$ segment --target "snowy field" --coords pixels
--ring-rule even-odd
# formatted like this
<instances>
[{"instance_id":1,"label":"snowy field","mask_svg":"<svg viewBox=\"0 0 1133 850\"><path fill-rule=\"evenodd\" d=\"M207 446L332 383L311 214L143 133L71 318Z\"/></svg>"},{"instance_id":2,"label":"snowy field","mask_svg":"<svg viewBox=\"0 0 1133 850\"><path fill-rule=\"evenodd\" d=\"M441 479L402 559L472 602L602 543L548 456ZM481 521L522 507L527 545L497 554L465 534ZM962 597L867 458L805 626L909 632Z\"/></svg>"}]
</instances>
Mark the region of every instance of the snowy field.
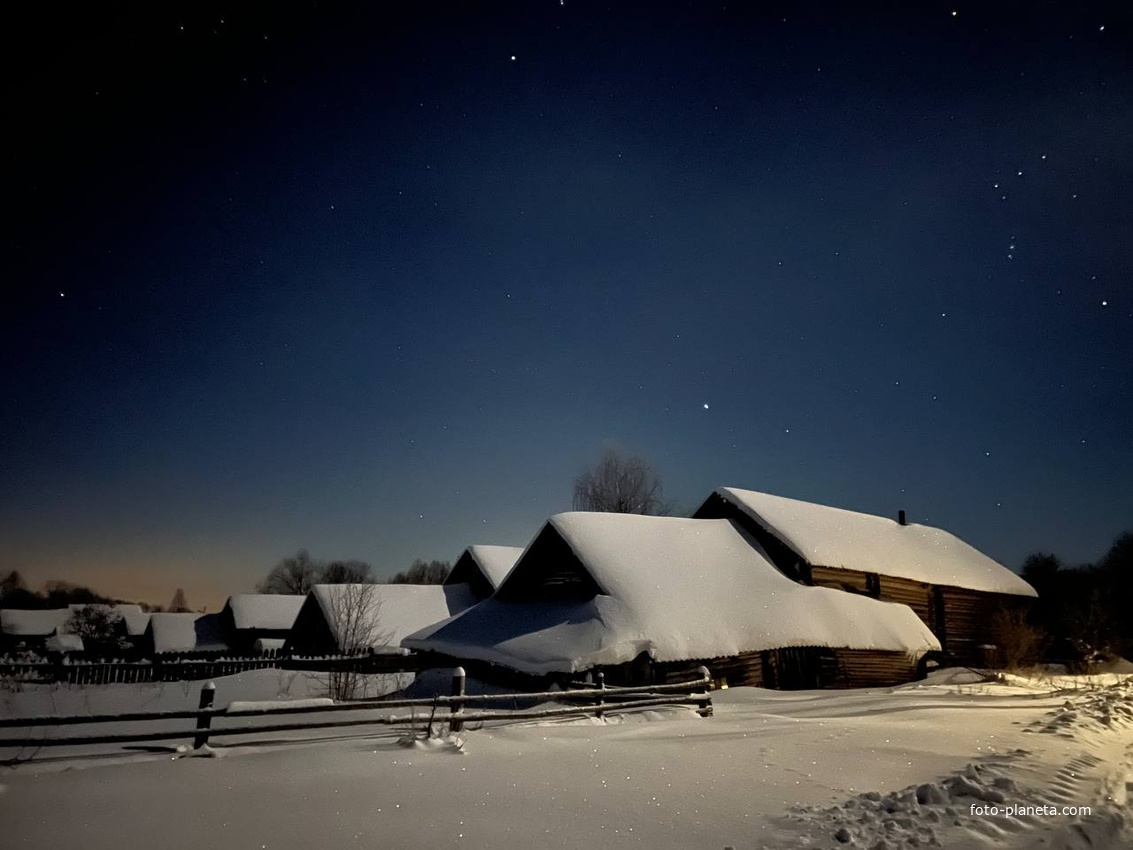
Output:
<instances>
[{"instance_id":1,"label":"snowy field","mask_svg":"<svg viewBox=\"0 0 1133 850\"><path fill-rule=\"evenodd\" d=\"M713 719L680 708L595 720L467 729L460 739L400 744L395 730L330 730L280 744L240 742L217 746L213 758L187 758L160 746L140 750L109 746L62 753L42 748L34 759L0 769L0 847L37 848L80 845L86 850L129 847L193 848L506 847L793 848L827 847L1132 848L1133 682L1126 676L1024 679L981 685L968 672L940 671L925 683L867 691L778 692L741 687L716 693ZM199 683L0 691L0 715L195 708ZM233 700L304 699L318 694L303 676L259 670L217 681L217 706ZM1088 815L1062 813L1070 807L1091 807ZM1024 814L1005 814L1007 806L1032 807ZM998 816L972 807L999 807Z\"/></svg>"}]
</instances>

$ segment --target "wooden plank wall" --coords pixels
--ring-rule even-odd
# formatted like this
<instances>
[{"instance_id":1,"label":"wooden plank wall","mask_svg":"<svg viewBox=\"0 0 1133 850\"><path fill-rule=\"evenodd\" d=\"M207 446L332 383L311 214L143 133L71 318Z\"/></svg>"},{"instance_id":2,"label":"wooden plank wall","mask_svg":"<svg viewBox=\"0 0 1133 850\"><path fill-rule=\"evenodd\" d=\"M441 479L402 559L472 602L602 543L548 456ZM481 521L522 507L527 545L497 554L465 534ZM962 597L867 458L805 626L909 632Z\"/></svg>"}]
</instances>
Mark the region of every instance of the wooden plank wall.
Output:
<instances>
[{"instance_id":1,"label":"wooden plank wall","mask_svg":"<svg viewBox=\"0 0 1133 850\"><path fill-rule=\"evenodd\" d=\"M867 581L865 573L856 571L823 567L811 567L811 576L813 585L841 590L851 589L864 594L867 592Z\"/></svg>"},{"instance_id":2,"label":"wooden plank wall","mask_svg":"<svg viewBox=\"0 0 1133 850\"><path fill-rule=\"evenodd\" d=\"M838 649L836 653L840 666L841 675L839 680L831 683L829 687L859 688L872 687L886 687L910 682L918 679L918 667L916 658L901 652L852 649Z\"/></svg>"},{"instance_id":3,"label":"wooden plank wall","mask_svg":"<svg viewBox=\"0 0 1133 850\"><path fill-rule=\"evenodd\" d=\"M888 687L916 680L919 676L918 659L903 652L858 649L788 648L787 649L745 653L737 656L685 662L673 662L655 665L656 683L687 681L701 664L707 666L716 685L766 687L773 677L766 676L764 664L769 664L784 672L792 665L797 666L801 655L814 652L815 672L824 688L840 688Z\"/></svg>"}]
</instances>

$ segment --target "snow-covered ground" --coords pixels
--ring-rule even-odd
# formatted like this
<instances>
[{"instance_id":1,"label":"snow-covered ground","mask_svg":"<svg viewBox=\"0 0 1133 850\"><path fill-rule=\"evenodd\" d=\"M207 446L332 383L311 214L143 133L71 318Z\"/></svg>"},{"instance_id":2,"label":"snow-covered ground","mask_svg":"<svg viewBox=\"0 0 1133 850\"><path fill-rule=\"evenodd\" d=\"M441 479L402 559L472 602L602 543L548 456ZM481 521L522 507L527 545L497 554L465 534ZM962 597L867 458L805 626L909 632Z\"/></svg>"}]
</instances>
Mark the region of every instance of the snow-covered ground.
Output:
<instances>
[{"instance_id":1,"label":"snow-covered ground","mask_svg":"<svg viewBox=\"0 0 1133 850\"><path fill-rule=\"evenodd\" d=\"M332 730L315 741L217 746L214 759L184 758L173 752L104 747L89 756L40 750L35 760L0 770L0 846L41 848L81 843L85 850L142 846L178 848L439 847L649 847L653 848L1002 847L1128 848L1133 845L1128 783L1133 783L1133 684L1128 677L1016 679L986 685L959 671L942 671L923 684L867 691L781 692L740 688L715 693L716 717L703 720L683 708L592 720L468 729L460 739L405 745L392 730ZM129 685L0 693L0 714L180 708L195 705L198 686ZM305 699L319 695L306 679L260 671L217 681L217 705L233 700ZM1003 814L1007 806L1054 807L1056 813ZM1066 806L1090 806L1091 815L1062 814ZM973 812L972 806L999 806L1000 815Z\"/></svg>"}]
</instances>

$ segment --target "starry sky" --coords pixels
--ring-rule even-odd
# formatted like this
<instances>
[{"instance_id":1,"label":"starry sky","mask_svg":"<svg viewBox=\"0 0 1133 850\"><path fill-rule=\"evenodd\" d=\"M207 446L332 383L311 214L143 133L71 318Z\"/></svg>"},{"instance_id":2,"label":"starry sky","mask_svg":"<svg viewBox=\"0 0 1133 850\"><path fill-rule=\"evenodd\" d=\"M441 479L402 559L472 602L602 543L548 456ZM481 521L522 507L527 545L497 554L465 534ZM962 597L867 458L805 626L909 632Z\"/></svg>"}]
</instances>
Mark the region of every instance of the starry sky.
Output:
<instances>
[{"instance_id":1,"label":"starry sky","mask_svg":"<svg viewBox=\"0 0 1133 850\"><path fill-rule=\"evenodd\" d=\"M526 545L549 514L571 508L571 482L609 446L644 456L660 472L668 498L690 511L717 486L739 486L942 526L1015 569L1030 551L1051 550L1074 564L1096 559L1133 520L1133 16L1126 3L680 4L535 1L514 3L94 4L70 17L56 8L17 11L6 26L0 480L1 572L18 568L32 585L63 578L123 597L165 604L179 585L193 605L215 608L302 546L321 558L364 558L387 576L418 558L454 560L469 542Z\"/></svg>"}]
</instances>

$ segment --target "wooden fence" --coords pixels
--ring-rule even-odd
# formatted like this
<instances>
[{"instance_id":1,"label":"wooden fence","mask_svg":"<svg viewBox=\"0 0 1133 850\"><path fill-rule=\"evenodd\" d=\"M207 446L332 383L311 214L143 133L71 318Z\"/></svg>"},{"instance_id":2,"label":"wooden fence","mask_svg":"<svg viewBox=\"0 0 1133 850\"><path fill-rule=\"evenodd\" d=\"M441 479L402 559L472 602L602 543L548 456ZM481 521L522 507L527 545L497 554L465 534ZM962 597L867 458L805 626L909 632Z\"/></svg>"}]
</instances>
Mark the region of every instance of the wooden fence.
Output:
<instances>
[{"instance_id":1,"label":"wooden fence","mask_svg":"<svg viewBox=\"0 0 1133 850\"><path fill-rule=\"evenodd\" d=\"M454 670L452 695L429 698L373 700L315 705L226 708L214 709L215 685L210 682L202 687L198 710L100 715L48 716L0 719L0 734L15 728L45 729L49 727L110 723L157 722L175 720L196 720L194 729L84 736L0 738L0 748L30 748L148 742L193 738L194 748L203 748L211 738L380 725L423 725L423 714L398 715L389 712L397 708L429 709L430 725L439 709L449 712L442 719L453 733L461 731L465 724L492 721L520 721L584 715L604 715L651 707L693 705L702 717L712 716L711 677L707 668L701 666L699 679L645 688L605 687L600 673L597 688L534 693L466 695L464 669ZM333 714L342 712L367 713L366 717L312 722L213 727L212 722L285 715ZM555 701L569 703L549 708L525 710L505 710L491 704L519 700ZM485 706L480 710L467 710L469 706Z\"/></svg>"},{"instance_id":2,"label":"wooden fence","mask_svg":"<svg viewBox=\"0 0 1133 850\"><path fill-rule=\"evenodd\" d=\"M58 683L89 685L205 680L251 670L277 668L281 669L326 672L350 671L364 673L417 672L420 661L412 655L396 653L372 653L331 656L293 656L273 652L248 656L224 656L203 658L198 656L158 656L140 661L90 661L70 658L59 661L0 661L0 680L45 684Z\"/></svg>"}]
</instances>

